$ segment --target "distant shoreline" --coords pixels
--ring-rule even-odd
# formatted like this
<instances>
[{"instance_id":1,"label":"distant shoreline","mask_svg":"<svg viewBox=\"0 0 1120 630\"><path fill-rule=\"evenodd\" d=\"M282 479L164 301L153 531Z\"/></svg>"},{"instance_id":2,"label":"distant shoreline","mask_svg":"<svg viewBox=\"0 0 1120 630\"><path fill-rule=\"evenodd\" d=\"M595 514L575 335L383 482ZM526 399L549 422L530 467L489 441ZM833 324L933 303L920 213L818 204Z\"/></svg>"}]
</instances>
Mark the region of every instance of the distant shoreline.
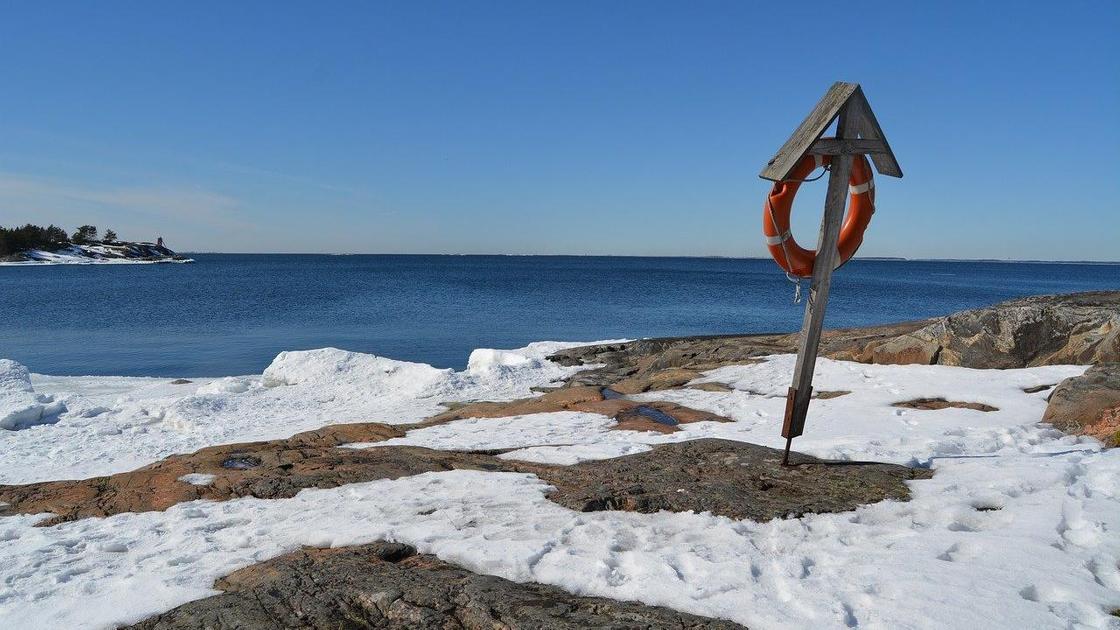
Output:
<instances>
[{"instance_id":1,"label":"distant shoreline","mask_svg":"<svg viewBox=\"0 0 1120 630\"><path fill-rule=\"evenodd\" d=\"M157 243L114 241L77 244L72 243L58 249L31 249L19 252L0 258L0 266L47 266L72 265L170 264L193 263L193 259L179 254Z\"/></svg>"},{"instance_id":2,"label":"distant shoreline","mask_svg":"<svg viewBox=\"0 0 1120 630\"><path fill-rule=\"evenodd\" d=\"M765 256L678 255L635 255L613 254L533 254L473 253L469 254L451 253L366 253L344 252L237 252L187 251L182 255L279 256L375 256L398 257L472 257L485 258L508 257L539 258L624 258L647 259L702 259L725 260L771 260ZM1029 260L997 259L918 258L888 257L857 257L853 261L876 262L938 262L963 263L1043 264L1098 265L1120 265L1120 260L1112 261L1080 260L1051 260L1033 259Z\"/></svg>"}]
</instances>

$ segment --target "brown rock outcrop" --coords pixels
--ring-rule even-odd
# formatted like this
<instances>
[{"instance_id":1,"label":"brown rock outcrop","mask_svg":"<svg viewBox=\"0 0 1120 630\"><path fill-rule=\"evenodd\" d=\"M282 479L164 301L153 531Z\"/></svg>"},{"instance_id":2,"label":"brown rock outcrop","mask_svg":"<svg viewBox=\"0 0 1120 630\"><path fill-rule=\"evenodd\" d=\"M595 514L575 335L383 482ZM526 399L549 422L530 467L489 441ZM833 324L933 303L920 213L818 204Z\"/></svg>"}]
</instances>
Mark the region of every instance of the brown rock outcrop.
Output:
<instances>
[{"instance_id":1,"label":"brown rock outcrop","mask_svg":"<svg viewBox=\"0 0 1120 630\"><path fill-rule=\"evenodd\" d=\"M298 628L330 630L369 628L407 629L432 628L451 630L625 628L629 629L674 628L684 630L744 628L738 624L682 613L666 608L603 598L577 596L558 588L534 583L518 583L493 576L476 574L397 543L380 542L336 549L303 549L240 570L214 583L224 593L188 603L129 627L138 630L231 630Z\"/></svg>"},{"instance_id":2,"label":"brown rock outcrop","mask_svg":"<svg viewBox=\"0 0 1120 630\"><path fill-rule=\"evenodd\" d=\"M820 354L825 357L870 363L955 365L976 368L1019 368L1039 365L1120 362L1120 291L1029 297L930 320L859 328L831 330L823 332ZM796 352L800 333L653 339L568 349L555 354L552 359L566 365L601 363L605 366L577 374L570 380L573 385L611 385L622 381L624 387L638 391L678 386L686 375L727 365L749 363L764 355Z\"/></svg>"},{"instance_id":3,"label":"brown rock outcrop","mask_svg":"<svg viewBox=\"0 0 1120 630\"><path fill-rule=\"evenodd\" d=\"M1120 446L1120 362L1091 366L1083 375L1066 379L1058 384L1050 396L1043 420L1066 432L1089 435L1100 440L1110 447Z\"/></svg>"},{"instance_id":4,"label":"brown rock outcrop","mask_svg":"<svg viewBox=\"0 0 1120 630\"><path fill-rule=\"evenodd\" d=\"M1041 365L1068 364L1092 364L1120 361L1120 292L1091 292L1057 296L1036 296L1002 303L991 307L966 311L938 319L914 332L884 341L870 343L863 350L847 353L829 353L835 358L847 358L870 363L931 363L979 368L1017 368Z\"/></svg>"}]
</instances>

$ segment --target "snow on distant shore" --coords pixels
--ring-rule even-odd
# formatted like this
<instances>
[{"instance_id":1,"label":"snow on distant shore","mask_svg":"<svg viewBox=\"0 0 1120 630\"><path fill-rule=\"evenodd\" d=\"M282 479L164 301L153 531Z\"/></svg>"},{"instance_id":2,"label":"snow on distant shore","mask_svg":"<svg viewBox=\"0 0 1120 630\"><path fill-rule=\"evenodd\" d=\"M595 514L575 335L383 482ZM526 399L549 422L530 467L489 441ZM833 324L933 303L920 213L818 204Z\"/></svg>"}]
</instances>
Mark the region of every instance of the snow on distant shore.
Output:
<instances>
[{"instance_id":1,"label":"snow on distant shore","mask_svg":"<svg viewBox=\"0 0 1120 630\"><path fill-rule=\"evenodd\" d=\"M1116 628L1110 611L1120 603L1120 449L1104 450L1092 439L1064 435L1039 423L1047 394L1022 391L1083 372L1083 366L1056 366L1011 370L976 370L943 366L880 366L821 360L815 380L818 390L846 390L851 394L814 401L806 434L795 442L797 449L827 457L916 463L934 468L934 479L911 482L911 502L885 501L850 512L757 523L691 513L573 512L547 500L548 486L532 475L455 470L302 492L290 499L184 503L162 512L123 514L35 529L39 516L0 517L0 627L111 627L211 594L214 578L303 546L342 546L382 539L401 541L477 572L556 585L576 593L639 601L737 621L754 628ZM463 373L332 349L280 354L262 376L208 379L175 386L166 379L30 376L31 392L19 376L19 391L65 404L57 423L0 433L0 480L48 479L128 469L163 452L291 433L323 424L363 420L409 422L439 409L439 401L513 398L574 372L543 359L565 344L534 344L518 351L477 351ZM716 369L701 378L730 384L732 391L676 390L643 394L642 400L669 400L729 416L734 423L694 423L671 435L612 431L612 420L595 414L564 412L489 419L468 419L417 430L391 442L442 448L516 448L505 457L566 463L643 451L660 442L713 436L777 446L792 357L778 355L760 363ZM949 409L930 411L893 407L893 402L932 396L991 405L999 410Z\"/></svg>"},{"instance_id":2,"label":"snow on distant shore","mask_svg":"<svg viewBox=\"0 0 1120 630\"><path fill-rule=\"evenodd\" d=\"M134 469L175 453L185 453L216 444L281 438L329 424L357 422L410 423L442 411L442 402L482 399L505 400L533 395L531 388L557 382L582 368L564 368L543 358L552 353L579 343L538 342L517 350L476 350L462 372L331 348L280 353L262 375L196 379L179 385L167 378L129 377L62 377L28 374L26 368L10 360L0 365L0 429L0 461L0 482L8 484L103 475Z\"/></svg>"},{"instance_id":3,"label":"snow on distant shore","mask_svg":"<svg viewBox=\"0 0 1120 630\"><path fill-rule=\"evenodd\" d=\"M17 255L18 260L0 260L0 266L58 265L59 264L78 265L99 264L146 264L191 263L193 259L175 256L173 252L155 244L149 243L103 243L99 244L73 245L56 251L36 250L28 250Z\"/></svg>"}]
</instances>

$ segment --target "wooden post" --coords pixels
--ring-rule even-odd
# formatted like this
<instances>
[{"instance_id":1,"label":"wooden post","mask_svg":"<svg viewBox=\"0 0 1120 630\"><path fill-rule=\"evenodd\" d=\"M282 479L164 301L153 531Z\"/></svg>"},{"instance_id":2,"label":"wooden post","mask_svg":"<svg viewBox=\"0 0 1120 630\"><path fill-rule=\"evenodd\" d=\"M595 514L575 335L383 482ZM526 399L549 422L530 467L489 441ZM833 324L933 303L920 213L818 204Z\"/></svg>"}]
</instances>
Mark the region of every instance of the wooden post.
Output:
<instances>
[{"instance_id":1,"label":"wooden post","mask_svg":"<svg viewBox=\"0 0 1120 630\"><path fill-rule=\"evenodd\" d=\"M777 182L787 181L801 158L810 154L831 156L824 215L819 236L808 301L805 310L798 356L791 386L788 392L782 434L786 441L782 464L788 465L792 438L802 435L812 394L812 381L830 288L832 273L840 262L837 244L848 197L849 179L854 154L868 154L880 174L902 178L902 171L860 86L854 83L835 82L760 173L761 178ZM823 133L835 119L837 123L836 138L822 138Z\"/></svg>"},{"instance_id":2,"label":"wooden post","mask_svg":"<svg viewBox=\"0 0 1120 630\"><path fill-rule=\"evenodd\" d=\"M788 391L782 435L787 439L782 463L787 466L792 439L803 433L808 407L811 399L814 368L830 290L831 276L839 261L837 244L848 197L848 188L852 159L851 153L832 156L823 217L810 289L803 322L797 362L795 366L792 385ZM836 139L841 140L854 136L856 132L856 121L849 102L840 109L837 125Z\"/></svg>"}]
</instances>

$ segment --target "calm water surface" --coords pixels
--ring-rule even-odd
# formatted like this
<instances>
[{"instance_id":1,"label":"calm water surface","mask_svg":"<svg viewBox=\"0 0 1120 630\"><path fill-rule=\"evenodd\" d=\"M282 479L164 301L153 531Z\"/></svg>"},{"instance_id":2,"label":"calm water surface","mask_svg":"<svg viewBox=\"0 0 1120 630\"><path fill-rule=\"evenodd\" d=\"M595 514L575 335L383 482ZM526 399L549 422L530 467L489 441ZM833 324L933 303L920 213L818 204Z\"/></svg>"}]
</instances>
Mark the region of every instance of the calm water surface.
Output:
<instances>
[{"instance_id":1,"label":"calm water surface","mask_svg":"<svg viewBox=\"0 0 1120 630\"><path fill-rule=\"evenodd\" d=\"M536 340L588 340L628 337L788 331L799 329L803 306L791 304L792 289L771 260L679 258L451 256L199 255L188 265L0 267L0 358L13 358L39 373L74 375L216 376L261 373L278 351L331 346L460 369L475 347L515 348ZM1096 265L855 260L835 275L827 325L833 327L885 323L939 315L1026 295L1120 288L1120 265Z\"/></svg>"}]
</instances>

